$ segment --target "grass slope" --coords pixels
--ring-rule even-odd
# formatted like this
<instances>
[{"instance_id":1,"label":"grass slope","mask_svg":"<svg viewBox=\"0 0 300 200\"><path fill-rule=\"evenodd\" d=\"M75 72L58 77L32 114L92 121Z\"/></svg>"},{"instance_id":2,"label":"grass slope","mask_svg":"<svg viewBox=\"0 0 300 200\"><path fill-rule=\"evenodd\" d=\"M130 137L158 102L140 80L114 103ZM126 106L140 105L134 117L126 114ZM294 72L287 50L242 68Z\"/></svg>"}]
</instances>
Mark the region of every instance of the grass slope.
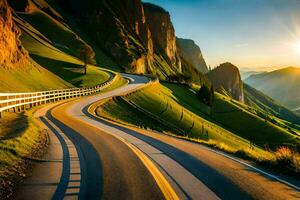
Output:
<instances>
[{"instance_id":1,"label":"grass slope","mask_svg":"<svg viewBox=\"0 0 300 200\"><path fill-rule=\"evenodd\" d=\"M92 47L96 54L96 60L98 65L104 68L110 69L119 72L123 71L116 63L112 61L112 59L108 57L94 41L86 34L82 31L80 29L75 21L76 21L73 16L71 16L66 12L59 7L54 0L48 0L46 4L44 0L33 0L38 3L41 8L50 8L52 12L51 11L52 16L56 16L53 18L59 18L63 19L63 22L59 22L64 25L67 21L67 25L68 29L72 30L73 33L80 36L80 37Z\"/></svg>"},{"instance_id":2,"label":"grass slope","mask_svg":"<svg viewBox=\"0 0 300 200\"><path fill-rule=\"evenodd\" d=\"M57 75L64 80L77 87L84 87L93 86L97 84L103 83L109 79L109 75L105 72L94 66L88 64L87 74L83 74L83 70L82 68L83 62L71 55L53 46L53 42L34 27L19 17L15 17L15 21L17 22L19 26L22 30L21 40L23 45L29 52L32 58L39 64L48 70ZM69 40L63 40L61 41L63 45L67 45L72 42L72 41L76 43L72 34L71 35L65 34L65 37L70 36ZM49 19L50 22L53 22L52 26L56 26L57 29L61 28L63 25L53 21ZM47 27L42 27L48 30Z\"/></svg>"},{"instance_id":3,"label":"grass slope","mask_svg":"<svg viewBox=\"0 0 300 200\"><path fill-rule=\"evenodd\" d=\"M32 61L32 65L21 69L16 69L8 71L0 68L0 80L1 78L0 87L0 92L27 92L47 90L51 89L68 88L72 86L70 83L66 82L57 76L51 73L37 64Z\"/></svg>"},{"instance_id":4,"label":"grass slope","mask_svg":"<svg viewBox=\"0 0 300 200\"><path fill-rule=\"evenodd\" d=\"M287 130L272 123L258 116L247 106L217 93L212 111L206 106L199 101L195 93L186 86L174 84L165 84L165 87L158 84L157 85L149 87L126 97L127 100L132 102L138 106L172 123L185 132L188 137L197 138L205 140L215 140L236 148L245 147L249 147L250 142L262 148L267 145L273 149L285 144L290 146L299 145L299 141L298 137ZM129 115L125 115L126 111L130 105L121 99L114 99L114 105L106 104L101 112L105 116L111 115L115 119L119 119L122 121L130 120L131 124L135 121L136 117ZM175 131L171 129L159 128L160 131ZM121 111L122 104L124 107L124 114L120 115ZM143 126L139 119L136 125ZM156 129L148 124L145 127ZM183 133L176 132L182 135Z\"/></svg>"},{"instance_id":5,"label":"grass slope","mask_svg":"<svg viewBox=\"0 0 300 200\"><path fill-rule=\"evenodd\" d=\"M138 92L128 95L124 98L115 98L112 100L107 102L97 109L97 114L103 117L112 119L119 122L133 124L144 128L148 128L168 133L172 133L186 137L197 139L199 139L205 142L216 142L233 149L245 149L248 151L250 146L249 141L224 129L218 125L211 122L200 116L198 116L185 107L180 105L179 100L170 89L159 84L146 88ZM179 129L184 130L184 133L174 130L174 128L169 126L161 121L152 118L144 114L130 105L129 101L135 103L136 105L161 118L177 126ZM264 152L258 148L255 148L258 152Z\"/></svg>"},{"instance_id":6,"label":"grass slope","mask_svg":"<svg viewBox=\"0 0 300 200\"><path fill-rule=\"evenodd\" d=\"M18 114L6 114L4 118L1 119L0 124L1 131L0 140L0 189L0 199L8 199L12 198L13 191L15 183L19 182L21 178L25 178L28 167L29 159L39 157L47 145L47 137L46 133L41 130L33 117L32 110L24 113Z\"/></svg>"},{"instance_id":7,"label":"grass slope","mask_svg":"<svg viewBox=\"0 0 300 200\"><path fill-rule=\"evenodd\" d=\"M211 112L210 108L202 104L198 99L195 93L186 86L174 84L165 84L170 89L177 100L179 104L183 105L185 107L196 114L205 118L240 136L262 147L268 144L271 148L275 148L285 143L290 145L299 144L298 138L287 130L280 127L258 116L259 112L256 110L238 102L230 98L220 94L216 93L212 110Z\"/></svg>"},{"instance_id":8,"label":"grass slope","mask_svg":"<svg viewBox=\"0 0 300 200\"><path fill-rule=\"evenodd\" d=\"M51 40L53 45L57 48L65 52L74 56L79 57L79 51L81 46L86 44L83 40L66 26L50 16L48 14L37 8L35 10L30 12L31 13L18 13L18 17L19 16L34 27L37 30L50 40Z\"/></svg>"}]
</instances>

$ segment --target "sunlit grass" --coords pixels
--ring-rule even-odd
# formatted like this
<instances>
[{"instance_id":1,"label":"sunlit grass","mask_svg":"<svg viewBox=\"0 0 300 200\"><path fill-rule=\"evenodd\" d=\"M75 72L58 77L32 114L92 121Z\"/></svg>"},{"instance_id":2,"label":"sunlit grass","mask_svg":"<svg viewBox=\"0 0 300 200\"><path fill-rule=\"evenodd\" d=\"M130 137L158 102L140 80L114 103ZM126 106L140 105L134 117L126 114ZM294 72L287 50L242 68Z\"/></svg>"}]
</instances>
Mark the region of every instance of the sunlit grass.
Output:
<instances>
[{"instance_id":1,"label":"sunlit grass","mask_svg":"<svg viewBox=\"0 0 300 200\"><path fill-rule=\"evenodd\" d=\"M163 132L172 132L178 135L202 140L206 141L211 140L215 140L223 143L235 148L249 148L250 142L230 132L215 124L196 115L187 109L177 103L172 95L170 90L158 84L157 85L149 87L126 97L126 99L133 102L140 107L165 120L175 125L185 132L180 132L172 127L168 127L167 125L163 125L163 122L155 121L148 116L140 117L145 114L136 111L136 109L132 108L124 99L116 98L112 101L107 102L99 111L100 114L106 117L110 116L117 120L128 121L139 126L148 127L152 129L158 129Z\"/></svg>"},{"instance_id":2,"label":"sunlit grass","mask_svg":"<svg viewBox=\"0 0 300 200\"><path fill-rule=\"evenodd\" d=\"M33 110L20 114L13 114L5 113L5 117L0 120L6 122L5 124L1 124L1 134L2 138L0 140L0 187L3 189L0 193L0 195L10 195L11 193L10 189L13 185L23 177L27 176L26 175L28 165L26 163L28 159L35 158L38 156L40 156L46 146L48 141L46 132L42 131L33 117ZM11 131L12 127L16 125L16 119L18 122L17 126L22 127L22 128L18 133Z\"/></svg>"},{"instance_id":3,"label":"sunlit grass","mask_svg":"<svg viewBox=\"0 0 300 200\"><path fill-rule=\"evenodd\" d=\"M40 30L37 30L20 19L18 21L22 28L21 42L29 52L31 56L37 63L58 76L62 79L77 87L91 87L109 80L109 74L101 70L97 66L88 65L87 74L83 74L83 62L77 58L71 55L69 50L65 48L57 49L57 39L60 39L60 45L70 48L79 48L84 42L77 38L75 34L63 25L43 13L36 12L34 13L20 15L34 25ZM59 30L58 34L53 30ZM57 38L59 32L61 36ZM52 30L48 28L52 26Z\"/></svg>"},{"instance_id":4,"label":"sunlit grass","mask_svg":"<svg viewBox=\"0 0 300 200\"><path fill-rule=\"evenodd\" d=\"M36 64L32 64L32 65L21 68L14 69L9 71L0 68L0 92L24 92L41 91L46 90L72 87L72 85L61 79L57 76L51 73L40 66Z\"/></svg>"},{"instance_id":5,"label":"sunlit grass","mask_svg":"<svg viewBox=\"0 0 300 200\"><path fill-rule=\"evenodd\" d=\"M100 105L96 111L99 116L125 125L129 125L158 131L177 137L206 145L238 156L244 158L252 160L267 166L279 168L280 163L275 152L279 147L287 142L292 142L296 145L298 141L295 136L277 126L265 121L247 110L247 105L239 105L222 96L217 96L215 107L216 111L230 111L227 116L228 123L235 124L227 131L223 121L225 116L220 117L216 114L210 115L210 109L201 103L192 91L189 90L186 86L168 85L168 88L159 84L155 84L139 91L122 97L114 98ZM299 161L298 156L293 156L293 165L289 165L290 169L284 168L289 171L298 173ZM243 120L248 120L245 126L252 127L256 127L256 129L252 128L250 133L243 132ZM136 108L132 103L152 114L148 115ZM171 127L164 121L167 121L184 131L182 132L172 126ZM272 144L273 151L270 148L264 149L271 146L263 144ZM152 117L154 115L162 119L162 121Z\"/></svg>"},{"instance_id":6,"label":"sunlit grass","mask_svg":"<svg viewBox=\"0 0 300 200\"><path fill-rule=\"evenodd\" d=\"M116 76L111 84L100 92L106 92L111 91L115 89L119 88L128 84L128 81L120 75L118 74L116 74Z\"/></svg>"},{"instance_id":7,"label":"sunlit grass","mask_svg":"<svg viewBox=\"0 0 300 200\"><path fill-rule=\"evenodd\" d=\"M23 14L25 13L19 13L18 15L23 19L30 24L47 38L52 41L52 44L57 48L65 52L74 56L79 57L79 50L82 45L85 45L85 42L78 37L80 36L77 35L66 26L63 24L42 11L41 12L38 8L34 11L29 13Z\"/></svg>"}]
</instances>

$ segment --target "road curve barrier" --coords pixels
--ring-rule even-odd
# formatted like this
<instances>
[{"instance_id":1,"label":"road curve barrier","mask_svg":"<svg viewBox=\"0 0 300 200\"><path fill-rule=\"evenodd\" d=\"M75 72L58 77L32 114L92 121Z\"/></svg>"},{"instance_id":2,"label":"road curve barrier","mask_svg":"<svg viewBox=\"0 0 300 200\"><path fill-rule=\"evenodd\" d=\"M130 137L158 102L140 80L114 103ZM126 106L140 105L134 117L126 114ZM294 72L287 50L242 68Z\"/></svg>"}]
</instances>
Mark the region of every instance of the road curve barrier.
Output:
<instances>
[{"instance_id":1,"label":"road curve barrier","mask_svg":"<svg viewBox=\"0 0 300 200\"><path fill-rule=\"evenodd\" d=\"M0 119L4 112L20 112L27 109L44 104L58 101L68 99L89 95L99 92L107 87L115 80L118 75L112 74L111 78L107 81L98 85L92 87L74 88L54 90L26 93L0 93Z\"/></svg>"}]
</instances>

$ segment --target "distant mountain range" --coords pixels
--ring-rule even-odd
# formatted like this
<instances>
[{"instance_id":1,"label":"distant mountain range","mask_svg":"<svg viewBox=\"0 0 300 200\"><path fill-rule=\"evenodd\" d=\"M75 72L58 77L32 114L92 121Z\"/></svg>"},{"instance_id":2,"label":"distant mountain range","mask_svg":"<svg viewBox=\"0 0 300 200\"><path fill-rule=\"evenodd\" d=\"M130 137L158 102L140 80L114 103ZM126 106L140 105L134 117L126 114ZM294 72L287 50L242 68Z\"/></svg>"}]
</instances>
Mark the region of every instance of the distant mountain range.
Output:
<instances>
[{"instance_id":1,"label":"distant mountain range","mask_svg":"<svg viewBox=\"0 0 300 200\"><path fill-rule=\"evenodd\" d=\"M286 107L282 105L277 101L274 100L263 93L246 84L244 84L244 103L252 107L262 111L266 113L270 114L282 119L298 124L300 123L300 116L290 110Z\"/></svg>"},{"instance_id":2,"label":"distant mountain range","mask_svg":"<svg viewBox=\"0 0 300 200\"><path fill-rule=\"evenodd\" d=\"M246 83L260 91L261 91L274 99L279 102L285 105L291 109L293 109L300 106L300 68L292 67L288 67L270 72L268 72L252 75L245 80L245 84Z\"/></svg>"},{"instance_id":3,"label":"distant mountain range","mask_svg":"<svg viewBox=\"0 0 300 200\"><path fill-rule=\"evenodd\" d=\"M242 80L246 80L248 78L252 75L264 73L267 71L244 71L240 70L241 78Z\"/></svg>"}]
</instances>

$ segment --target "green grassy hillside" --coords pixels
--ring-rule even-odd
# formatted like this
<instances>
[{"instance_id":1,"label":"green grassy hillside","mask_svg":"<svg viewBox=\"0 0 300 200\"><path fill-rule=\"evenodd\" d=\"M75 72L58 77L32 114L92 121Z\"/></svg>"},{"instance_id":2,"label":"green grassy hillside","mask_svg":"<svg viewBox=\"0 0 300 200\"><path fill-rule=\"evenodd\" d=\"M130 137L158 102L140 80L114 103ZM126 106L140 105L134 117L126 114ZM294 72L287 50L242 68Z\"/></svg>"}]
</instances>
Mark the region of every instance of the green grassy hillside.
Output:
<instances>
[{"instance_id":1,"label":"green grassy hillside","mask_svg":"<svg viewBox=\"0 0 300 200\"><path fill-rule=\"evenodd\" d=\"M194 92L187 87L182 85L171 84L159 85L158 84L127 96L124 98L117 98L105 104L104 109L99 109L99 114L108 117L110 116L116 120L126 121L144 127L152 128L161 131L172 132L177 134L208 141L209 139L223 143L233 148L238 148L249 147L249 142L253 143L262 148L266 145L274 149L282 145L298 145L299 141L297 136L292 134L288 131L258 116L247 106L222 95L216 93L216 99L214 103L212 113L209 108L201 103ZM153 123L144 119L138 115L135 118L135 107L130 104L130 102L175 125L184 132L177 131L172 127L167 128L161 123Z\"/></svg>"},{"instance_id":2,"label":"green grassy hillside","mask_svg":"<svg viewBox=\"0 0 300 200\"><path fill-rule=\"evenodd\" d=\"M55 36L48 33L52 30L47 28L49 26L43 26L39 27L42 32L38 30L32 25L23 19L19 17L15 17L15 20L22 31L21 40L23 45L29 52L31 57L39 64L51 72L57 75L74 86L79 87L93 86L101 83L109 79L109 75L105 72L94 66L88 64L87 74L83 74L83 62L77 58L69 54L69 51L61 51L65 48L57 49L57 44L49 38L42 33L44 33L51 37ZM61 33L63 36L63 40L62 38L59 44L66 47L75 48L81 45L78 41L82 41L77 39L78 37L68 29L63 25L52 19L49 15L36 16L34 15L33 19L37 18L36 21L44 20L52 24L50 27L55 30L58 29L65 33ZM28 14L23 14L22 17L27 18L31 18L32 16ZM45 18L50 18L47 20L43 19ZM75 45L73 47L69 44Z\"/></svg>"},{"instance_id":3,"label":"green grassy hillside","mask_svg":"<svg viewBox=\"0 0 300 200\"><path fill-rule=\"evenodd\" d=\"M239 137L211 122L196 115L187 109L178 104L178 103L171 91L165 87L157 84L157 85L147 88L128 96L125 98L114 98L113 100L109 101L97 109L98 115L111 119L118 122L133 124L144 128L148 128L171 134L175 134L180 136L198 139L208 143L212 143L216 142L233 149L249 149L249 141ZM141 111L132 106L130 102L131 102L164 120L164 121L161 121L146 115ZM165 120L173 125L172 126L167 123L165 123Z\"/></svg>"},{"instance_id":4,"label":"green grassy hillside","mask_svg":"<svg viewBox=\"0 0 300 200\"><path fill-rule=\"evenodd\" d=\"M300 124L300 116L295 113L291 111L287 108L283 106L271 98L259 91L246 84L244 84L244 89L245 103L250 106L259 110L267 115L273 115L277 117L288 121L295 124Z\"/></svg>"},{"instance_id":5,"label":"green grassy hillside","mask_svg":"<svg viewBox=\"0 0 300 200\"><path fill-rule=\"evenodd\" d=\"M81 46L86 45L86 43L77 35L73 32L67 27L50 16L44 12L38 9L36 9L36 11L28 13L18 13L19 16L27 22L31 24L32 26L46 37L52 42L52 45L61 50L65 52L74 56L79 57L79 51Z\"/></svg>"},{"instance_id":6,"label":"green grassy hillside","mask_svg":"<svg viewBox=\"0 0 300 200\"><path fill-rule=\"evenodd\" d=\"M296 144L298 143L295 136L287 131L273 124L258 116L259 113L260 112L248 106L223 95L216 93L215 96L215 101L211 111L209 107L203 105L198 99L195 93L185 86L173 84L166 84L167 87L172 90L173 95L177 98L179 103L198 115L199 115L214 122L240 136L247 139L256 144L262 147L266 144L276 147L284 143Z\"/></svg>"},{"instance_id":7,"label":"green grassy hillside","mask_svg":"<svg viewBox=\"0 0 300 200\"><path fill-rule=\"evenodd\" d=\"M51 89L68 88L73 86L57 76L53 74L36 63L31 59L31 65L25 67L21 69L16 69L8 71L0 68L0 92L27 92L47 90Z\"/></svg>"}]
</instances>

